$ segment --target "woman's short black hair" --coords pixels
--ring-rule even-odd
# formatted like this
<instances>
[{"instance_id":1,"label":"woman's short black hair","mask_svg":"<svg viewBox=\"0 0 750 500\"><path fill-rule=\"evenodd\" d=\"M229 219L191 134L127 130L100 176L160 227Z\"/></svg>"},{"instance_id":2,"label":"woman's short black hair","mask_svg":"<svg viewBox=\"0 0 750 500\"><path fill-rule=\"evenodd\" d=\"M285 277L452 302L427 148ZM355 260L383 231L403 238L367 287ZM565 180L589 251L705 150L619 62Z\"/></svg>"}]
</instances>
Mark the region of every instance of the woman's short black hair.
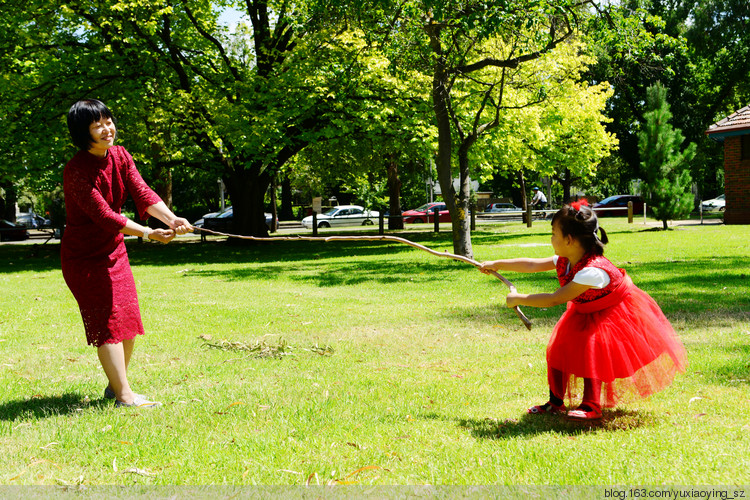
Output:
<instances>
[{"instance_id":1,"label":"woman's short black hair","mask_svg":"<svg viewBox=\"0 0 750 500\"><path fill-rule=\"evenodd\" d=\"M91 146L93 142L89 129L90 125L96 121L106 117L116 123L114 116L104 103L96 99L85 99L77 102L71 106L67 116L67 123L73 143L81 150L88 150Z\"/></svg>"}]
</instances>

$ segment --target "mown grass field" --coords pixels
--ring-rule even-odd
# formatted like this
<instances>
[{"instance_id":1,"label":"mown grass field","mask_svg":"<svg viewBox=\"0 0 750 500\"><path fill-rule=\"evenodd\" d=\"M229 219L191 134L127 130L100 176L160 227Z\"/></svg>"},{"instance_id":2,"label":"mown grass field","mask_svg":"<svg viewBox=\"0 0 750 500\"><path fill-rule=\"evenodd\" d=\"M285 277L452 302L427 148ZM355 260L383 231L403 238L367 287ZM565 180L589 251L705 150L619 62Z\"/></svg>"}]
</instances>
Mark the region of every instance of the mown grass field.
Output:
<instances>
[{"instance_id":1,"label":"mown grass field","mask_svg":"<svg viewBox=\"0 0 750 500\"><path fill-rule=\"evenodd\" d=\"M562 308L524 309L535 325L529 332L504 304L505 285L465 264L438 258L407 246L380 242L286 242L231 246L220 238L201 243L192 236L167 245L128 243L147 334L137 340L130 376L133 389L165 403L161 410L116 409L101 395L106 382L93 348L87 346L78 309L61 276L58 245L0 245L0 485L251 485L255 484L474 485L748 485L750 480L750 226L681 226L665 232L605 219L611 242L606 255L659 303L681 337L689 353L689 367L669 389L649 399L606 411L602 425L582 425L551 417L528 417L526 407L546 401L544 348ZM475 259L550 255L548 224L480 226L473 236ZM554 275L507 275L522 292L552 291L557 286ZM440 250L452 251L448 232L408 231L396 234Z\"/></svg>"}]
</instances>

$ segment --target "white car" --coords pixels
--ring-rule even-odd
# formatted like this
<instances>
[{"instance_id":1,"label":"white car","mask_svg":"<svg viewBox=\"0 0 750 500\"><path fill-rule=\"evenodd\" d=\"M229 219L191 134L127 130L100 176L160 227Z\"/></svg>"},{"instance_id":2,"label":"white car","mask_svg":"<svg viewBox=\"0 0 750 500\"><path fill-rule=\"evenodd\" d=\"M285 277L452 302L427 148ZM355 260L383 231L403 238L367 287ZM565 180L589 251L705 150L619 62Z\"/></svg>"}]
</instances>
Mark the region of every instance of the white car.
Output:
<instances>
[{"instance_id":1,"label":"white car","mask_svg":"<svg viewBox=\"0 0 750 500\"><path fill-rule=\"evenodd\" d=\"M725 208L725 196L723 194L714 199L708 200L702 202L702 211L706 212L710 212L715 211L724 212Z\"/></svg>"},{"instance_id":2,"label":"white car","mask_svg":"<svg viewBox=\"0 0 750 500\"><path fill-rule=\"evenodd\" d=\"M322 214L317 215L317 224L318 228L324 228L336 226L367 225L373 225L379 217L379 212L366 210L362 207L357 205L342 205L330 209ZM309 229L313 228L313 216L304 217L301 222L304 228Z\"/></svg>"}]
</instances>

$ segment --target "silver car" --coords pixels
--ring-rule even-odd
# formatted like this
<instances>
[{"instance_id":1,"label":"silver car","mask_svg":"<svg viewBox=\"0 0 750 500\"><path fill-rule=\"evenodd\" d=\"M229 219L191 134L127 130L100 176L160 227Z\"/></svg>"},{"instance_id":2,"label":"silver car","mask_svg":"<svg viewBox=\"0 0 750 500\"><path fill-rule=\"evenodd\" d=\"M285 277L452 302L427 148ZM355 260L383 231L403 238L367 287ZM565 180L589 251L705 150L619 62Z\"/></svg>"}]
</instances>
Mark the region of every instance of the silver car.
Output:
<instances>
[{"instance_id":1,"label":"silver car","mask_svg":"<svg viewBox=\"0 0 750 500\"><path fill-rule=\"evenodd\" d=\"M375 220L379 219L379 212L366 210L362 207L357 205L342 205L332 208L317 216L317 228L324 228L338 226L367 225L373 225ZM313 228L313 216L306 216L301 222L304 228L309 229Z\"/></svg>"},{"instance_id":2,"label":"silver car","mask_svg":"<svg viewBox=\"0 0 750 500\"><path fill-rule=\"evenodd\" d=\"M712 211L724 212L725 208L725 195L723 194L714 199L708 200L702 202L702 211L707 212L714 212Z\"/></svg>"},{"instance_id":3,"label":"silver car","mask_svg":"<svg viewBox=\"0 0 750 500\"><path fill-rule=\"evenodd\" d=\"M26 226L28 228L38 229L41 228L47 228L51 227L51 221L33 212L27 213L21 213L16 215L16 223L22 225Z\"/></svg>"}]
</instances>

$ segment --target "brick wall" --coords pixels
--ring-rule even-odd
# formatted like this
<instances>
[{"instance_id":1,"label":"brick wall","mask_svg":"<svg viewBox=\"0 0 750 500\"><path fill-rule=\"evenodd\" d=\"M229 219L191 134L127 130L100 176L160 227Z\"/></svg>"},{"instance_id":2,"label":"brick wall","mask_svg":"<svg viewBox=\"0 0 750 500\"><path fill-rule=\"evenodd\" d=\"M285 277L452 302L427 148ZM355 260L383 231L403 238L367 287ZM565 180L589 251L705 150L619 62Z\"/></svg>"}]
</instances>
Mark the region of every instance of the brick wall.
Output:
<instances>
[{"instance_id":1,"label":"brick wall","mask_svg":"<svg viewBox=\"0 0 750 500\"><path fill-rule=\"evenodd\" d=\"M724 220L726 224L750 224L750 159L741 160L741 136L726 137L724 144L724 161L726 206Z\"/></svg>"}]
</instances>

